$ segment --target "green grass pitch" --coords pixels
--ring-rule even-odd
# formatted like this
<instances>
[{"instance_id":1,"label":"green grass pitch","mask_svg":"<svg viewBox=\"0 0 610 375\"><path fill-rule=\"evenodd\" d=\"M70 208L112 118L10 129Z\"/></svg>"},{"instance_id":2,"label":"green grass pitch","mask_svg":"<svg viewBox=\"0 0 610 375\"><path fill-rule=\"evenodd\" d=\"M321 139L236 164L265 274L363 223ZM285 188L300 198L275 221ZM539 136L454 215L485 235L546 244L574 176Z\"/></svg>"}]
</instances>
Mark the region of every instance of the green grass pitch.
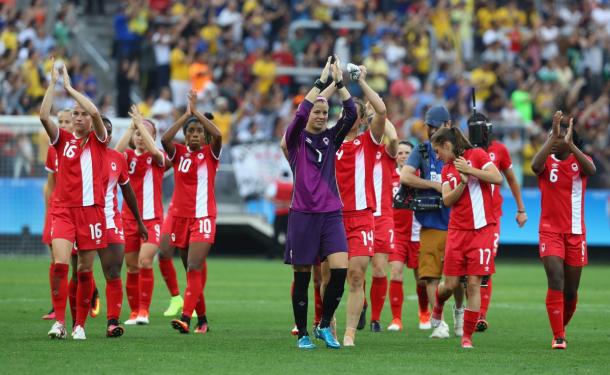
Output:
<instances>
[{"instance_id":1,"label":"green grass pitch","mask_svg":"<svg viewBox=\"0 0 610 375\"><path fill-rule=\"evenodd\" d=\"M104 281L98 266L95 277L102 294L102 311L97 319L89 319L86 328L88 339L84 342L48 340L46 334L52 324L39 318L50 306L47 271L49 262L43 257L1 257L0 263L0 374L94 373L99 374L133 374L137 373L262 374L413 374L565 373L609 373L607 361L610 354L610 312L607 265L588 266L583 272L578 309L568 329L568 351L550 351L551 335L544 304L546 285L543 267L537 262L511 263L499 261L494 282L494 293L489 315L490 329L474 336L475 350L462 351L456 338L441 341L428 339L429 331L418 331L416 324L417 305L411 273L405 275L405 332L385 332L375 334L367 330L357 333L356 347L335 351L319 346L316 350L307 352L296 350L296 339L288 334L293 325L289 293L291 270L278 262L243 259L210 259L206 298L211 331L206 335L181 335L169 327L170 319L161 316L170 296L156 266L155 290L151 313L151 325L139 327L127 326L125 335L118 339L105 339ZM339 337L342 337L345 319L345 296L338 311ZM391 321L388 302L381 317L384 327ZM180 285L184 288L184 273L176 261ZM123 311L123 321L128 314L126 299ZM314 304L310 302L310 324Z\"/></svg>"}]
</instances>

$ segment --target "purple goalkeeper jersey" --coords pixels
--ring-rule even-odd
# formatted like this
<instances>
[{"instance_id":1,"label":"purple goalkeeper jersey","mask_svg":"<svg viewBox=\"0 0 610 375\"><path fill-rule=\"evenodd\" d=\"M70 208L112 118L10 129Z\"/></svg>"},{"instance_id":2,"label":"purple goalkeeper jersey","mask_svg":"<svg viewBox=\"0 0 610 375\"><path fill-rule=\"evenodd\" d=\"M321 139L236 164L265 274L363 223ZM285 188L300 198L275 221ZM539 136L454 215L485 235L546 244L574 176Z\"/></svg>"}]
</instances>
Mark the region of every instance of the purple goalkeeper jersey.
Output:
<instances>
[{"instance_id":1,"label":"purple goalkeeper jersey","mask_svg":"<svg viewBox=\"0 0 610 375\"><path fill-rule=\"evenodd\" d=\"M342 205L337 186L335 172L335 154L347 134L354 124L357 117L356 109L353 99L349 99L343 102L343 114L335 126L316 135L304 130L313 104L307 100L303 101L297 110L294 118L288 127L285 136L289 157L289 161L294 177L294 187L291 205L292 210L311 213L320 213L336 211L342 209Z\"/></svg>"}]
</instances>

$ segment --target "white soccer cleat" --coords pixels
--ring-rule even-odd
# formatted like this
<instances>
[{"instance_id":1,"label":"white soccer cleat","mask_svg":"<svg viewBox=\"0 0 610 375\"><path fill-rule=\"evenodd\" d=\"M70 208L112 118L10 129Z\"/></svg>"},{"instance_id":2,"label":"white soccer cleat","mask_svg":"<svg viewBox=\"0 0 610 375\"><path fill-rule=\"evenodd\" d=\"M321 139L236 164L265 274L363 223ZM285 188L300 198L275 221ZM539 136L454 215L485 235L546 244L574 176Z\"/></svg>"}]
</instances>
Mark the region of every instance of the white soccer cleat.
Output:
<instances>
[{"instance_id":1,"label":"white soccer cleat","mask_svg":"<svg viewBox=\"0 0 610 375\"><path fill-rule=\"evenodd\" d=\"M136 325L137 323L137 318L138 316L136 311L136 313L132 312L130 315L129 319L124 322L125 325Z\"/></svg>"},{"instance_id":2,"label":"white soccer cleat","mask_svg":"<svg viewBox=\"0 0 610 375\"><path fill-rule=\"evenodd\" d=\"M440 326L443 321L439 319L434 319L436 318L431 317L430 322L431 328L435 329Z\"/></svg>"},{"instance_id":3,"label":"white soccer cleat","mask_svg":"<svg viewBox=\"0 0 610 375\"><path fill-rule=\"evenodd\" d=\"M86 337L85 332L83 327L79 325L78 325L76 326L75 326L73 331L72 334L72 338L75 340L86 340Z\"/></svg>"},{"instance_id":4,"label":"white soccer cleat","mask_svg":"<svg viewBox=\"0 0 610 375\"><path fill-rule=\"evenodd\" d=\"M430 320L426 322L420 322L419 325L419 329L422 330L428 330L432 329L431 321Z\"/></svg>"},{"instance_id":5,"label":"white soccer cleat","mask_svg":"<svg viewBox=\"0 0 610 375\"><path fill-rule=\"evenodd\" d=\"M450 337L448 325L443 321L441 321L439 325L435 328L434 328L432 333L429 337L435 339L433 338L440 339L446 339Z\"/></svg>"},{"instance_id":6,"label":"white soccer cleat","mask_svg":"<svg viewBox=\"0 0 610 375\"><path fill-rule=\"evenodd\" d=\"M50 331L48 332L48 336L52 339L65 339L67 335L66 333L65 326L59 322L55 322L52 327Z\"/></svg>"},{"instance_id":7,"label":"white soccer cleat","mask_svg":"<svg viewBox=\"0 0 610 375\"><path fill-rule=\"evenodd\" d=\"M453 307L454 327L454 332L457 337L462 337L463 335L464 317L464 307L459 308Z\"/></svg>"},{"instance_id":8,"label":"white soccer cleat","mask_svg":"<svg viewBox=\"0 0 610 375\"><path fill-rule=\"evenodd\" d=\"M151 322L149 322L149 317L144 315L141 315L137 317L136 320L135 319L137 325L147 325Z\"/></svg>"}]
</instances>

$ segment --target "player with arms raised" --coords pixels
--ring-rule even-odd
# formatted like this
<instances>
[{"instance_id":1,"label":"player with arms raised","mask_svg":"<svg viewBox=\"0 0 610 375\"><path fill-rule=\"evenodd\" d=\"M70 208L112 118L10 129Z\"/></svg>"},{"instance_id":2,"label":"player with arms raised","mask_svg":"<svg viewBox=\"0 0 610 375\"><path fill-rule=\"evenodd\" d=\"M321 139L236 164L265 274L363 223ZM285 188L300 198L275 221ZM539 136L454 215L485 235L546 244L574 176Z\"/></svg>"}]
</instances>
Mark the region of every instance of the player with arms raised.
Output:
<instances>
[{"instance_id":1,"label":"player with arms raised","mask_svg":"<svg viewBox=\"0 0 610 375\"><path fill-rule=\"evenodd\" d=\"M564 115L558 110L553 117L552 130L546 142L532 160L532 171L537 174L541 193L541 215L539 229L540 255L547 275L548 289L546 299L546 305L553 336L552 349L566 349L566 338L565 329L575 312L577 301L577 295L582 269L588 261L584 212L585 194L588 177L595 174L596 168L591 158L582 152L579 137L573 129L573 121L571 117L567 129L560 126Z\"/></svg>"}]
</instances>

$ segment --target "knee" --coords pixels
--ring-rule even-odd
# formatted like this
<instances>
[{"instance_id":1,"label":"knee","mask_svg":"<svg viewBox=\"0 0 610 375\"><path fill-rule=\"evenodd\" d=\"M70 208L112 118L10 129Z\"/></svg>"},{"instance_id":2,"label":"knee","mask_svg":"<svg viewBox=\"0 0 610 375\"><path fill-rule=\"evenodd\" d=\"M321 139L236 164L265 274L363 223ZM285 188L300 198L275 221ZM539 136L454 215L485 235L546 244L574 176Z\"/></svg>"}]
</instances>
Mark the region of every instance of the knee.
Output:
<instances>
[{"instance_id":1,"label":"knee","mask_svg":"<svg viewBox=\"0 0 610 375\"><path fill-rule=\"evenodd\" d=\"M467 294L469 298L472 298L477 295L480 294L480 289L481 285L478 283L469 282L467 285Z\"/></svg>"},{"instance_id":2,"label":"knee","mask_svg":"<svg viewBox=\"0 0 610 375\"><path fill-rule=\"evenodd\" d=\"M189 260L187 263L187 271L200 271L202 268L202 263L204 262L193 260Z\"/></svg>"},{"instance_id":3,"label":"knee","mask_svg":"<svg viewBox=\"0 0 610 375\"><path fill-rule=\"evenodd\" d=\"M361 288L363 287L364 279L364 273L359 270L352 270L352 271L348 273L348 281L351 289Z\"/></svg>"},{"instance_id":4,"label":"knee","mask_svg":"<svg viewBox=\"0 0 610 375\"><path fill-rule=\"evenodd\" d=\"M108 280L113 280L121 277L121 264L114 264L105 268L105 275Z\"/></svg>"},{"instance_id":5,"label":"knee","mask_svg":"<svg viewBox=\"0 0 610 375\"><path fill-rule=\"evenodd\" d=\"M373 268L372 272L374 277L382 277L386 276L386 272L385 267L386 266L377 264L378 265L374 265Z\"/></svg>"},{"instance_id":6,"label":"knee","mask_svg":"<svg viewBox=\"0 0 610 375\"><path fill-rule=\"evenodd\" d=\"M564 276L562 272L550 272L547 276L548 283L548 287L551 289L558 290L563 290L564 288Z\"/></svg>"},{"instance_id":7,"label":"knee","mask_svg":"<svg viewBox=\"0 0 610 375\"><path fill-rule=\"evenodd\" d=\"M458 288L459 284L459 279L455 278L456 279L452 278L452 279L445 280L443 284L445 289L452 292Z\"/></svg>"},{"instance_id":8,"label":"knee","mask_svg":"<svg viewBox=\"0 0 610 375\"><path fill-rule=\"evenodd\" d=\"M127 271L130 273L138 273L139 271L139 267L140 266L127 263Z\"/></svg>"},{"instance_id":9,"label":"knee","mask_svg":"<svg viewBox=\"0 0 610 375\"><path fill-rule=\"evenodd\" d=\"M392 282L393 281L402 281L403 279L403 273L402 269L392 268L391 270L391 274L390 274Z\"/></svg>"},{"instance_id":10,"label":"knee","mask_svg":"<svg viewBox=\"0 0 610 375\"><path fill-rule=\"evenodd\" d=\"M139 267L141 269L148 269L152 268L153 264L153 260L151 259L139 259L139 263L138 261Z\"/></svg>"}]
</instances>

